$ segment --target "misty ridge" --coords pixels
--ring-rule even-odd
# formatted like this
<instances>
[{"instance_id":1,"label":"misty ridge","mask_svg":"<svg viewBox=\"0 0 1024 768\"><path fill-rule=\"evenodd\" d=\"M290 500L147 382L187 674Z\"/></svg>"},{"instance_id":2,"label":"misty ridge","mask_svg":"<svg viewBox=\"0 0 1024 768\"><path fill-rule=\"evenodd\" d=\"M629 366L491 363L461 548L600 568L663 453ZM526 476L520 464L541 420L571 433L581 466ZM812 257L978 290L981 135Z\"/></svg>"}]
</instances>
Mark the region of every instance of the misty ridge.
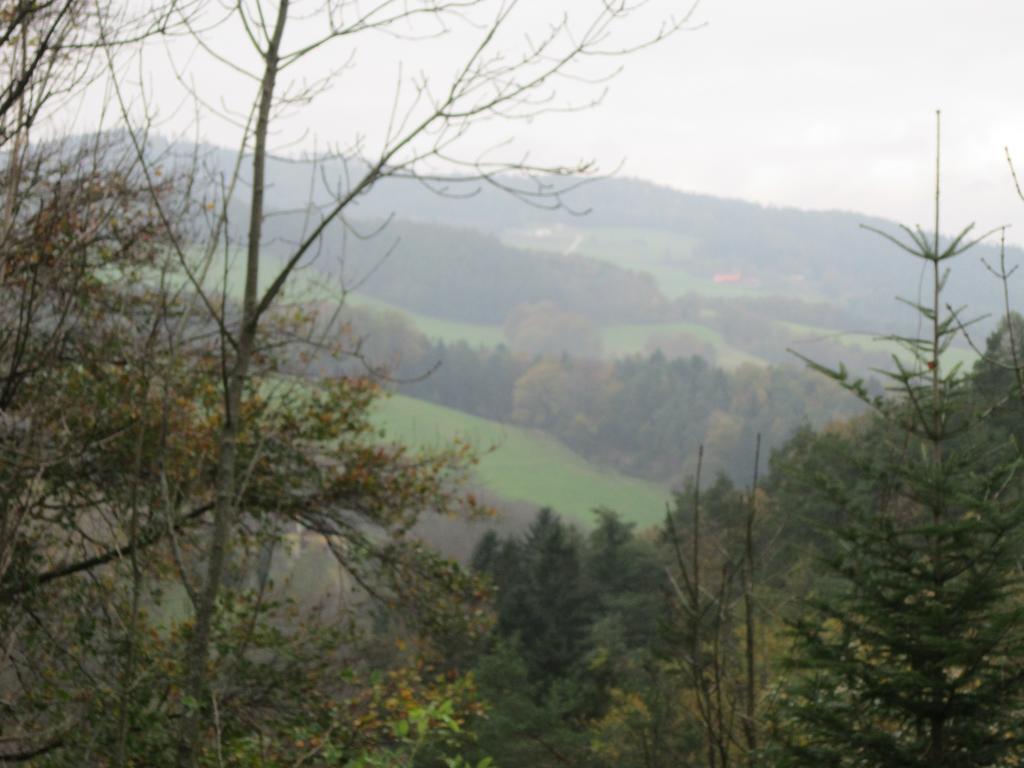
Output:
<instances>
[{"instance_id":1,"label":"misty ridge","mask_svg":"<svg viewBox=\"0 0 1024 768\"><path fill-rule=\"evenodd\" d=\"M903 258L867 227L898 234L898 223L851 212L802 210L770 207L673 190L636 179L507 177L507 187L549 193L546 202L526 206L495 185L457 176L430 184L412 179L385 179L357 199L345 222L330 222L310 268L329 275L344 287L404 311L488 326L502 325L517 306L549 302L600 325L657 325L729 316L726 333L744 336L737 326L747 325L769 334L754 357L783 363L787 341L814 345L811 340L841 334L850 345L870 348L875 337L912 329L913 313L895 302L896 286L916 286L921 281L921 266ZM360 162L331 159L314 162L268 159L266 247L271 254L284 254L345 186ZM981 337L994 327L1001 289L982 263L998 261L998 238L992 237L956 267L956 280L950 281L949 302L990 318L978 331ZM225 173L234 158L227 150L200 146L201 162L212 176ZM231 217L236 234L247 231L247 214L240 204ZM786 334L786 323L822 328L821 334ZM189 159L195 149L175 146L171 154ZM1006 257L1013 263L1022 252L1011 244ZM997 227L1002 222L982 222L979 226Z\"/></svg>"}]
</instances>

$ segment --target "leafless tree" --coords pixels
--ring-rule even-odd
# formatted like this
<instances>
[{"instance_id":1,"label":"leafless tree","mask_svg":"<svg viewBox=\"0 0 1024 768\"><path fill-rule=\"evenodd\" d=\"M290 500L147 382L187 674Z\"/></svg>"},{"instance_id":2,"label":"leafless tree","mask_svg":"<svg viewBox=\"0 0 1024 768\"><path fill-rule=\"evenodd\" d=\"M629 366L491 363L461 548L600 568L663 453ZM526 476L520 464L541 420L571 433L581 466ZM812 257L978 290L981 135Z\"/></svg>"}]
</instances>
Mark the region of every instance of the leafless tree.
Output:
<instances>
[{"instance_id":1,"label":"leafless tree","mask_svg":"<svg viewBox=\"0 0 1024 768\"><path fill-rule=\"evenodd\" d=\"M755 446L755 471L750 492L743 497L742 531L725 532L720 521L716 527L709 526L702 509L701 486L703 446L699 452L688 527L679 526L680 505L666 514L666 534L675 563L666 570L685 647L678 649L681 669L693 695L697 716L703 731L708 767L727 768L741 760L754 765L758 744L759 724L758 704L762 685L757 678L759 611L757 596L758 554L757 550L758 472L761 439L758 434ZM742 634L742 644L736 639Z\"/></svg>"},{"instance_id":2,"label":"leafless tree","mask_svg":"<svg viewBox=\"0 0 1024 768\"><path fill-rule=\"evenodd\" d=\"M349 227L346 213L360 197L386 178L403 178L443 193L470 181L502 189L530 204L561 206L565 191L595 168L587 161L567 166L534 164L525 156L501 156L503 144L487 152L472 151L470 140L484 124L525 122L551 112L586 108L600 100L620 58L665 39L690 24L694 4L670 2L659 8L654 0L602 0L575 2L538 17L538 4L509 0L242 0L198 6L184 2L167 16L192 33L190 59L171 61L181 83L191 91L198 121L220 119L237 127L238 147L234 167L203 192L212 215L202 245L170 234L181 266L219 334L223 395L223 424L218 441L215 506L205 556L205 574L195 591L194 626L185 659L185 693L195 702L208 701L206 673L212 627L238 516L237 501L242 478L237 443L246 421L245 402L269 317L295 273L316 254L325 230L335 221ZM332 159L345 167L343 178L330 181L327 200L307 210L306 223L282 261L266 276L264 225L267 219L267 165L279 125L311 101L343 95L343 74L358 40L372 45L375 39L397 39L410 48L425 41L442 41L458 61L445 78L410 60L399 69L423 72L400 78L380 135L329 138L333 150L317 162ZM151 127L158 124L159 105L152 94L129 91L124 67L112 55L108 60L117 98L138 158L153 175ZM253 94L240 110L210 101L196 82L207 75L197 67L220 66ZM227 273L210 265L234 248L242 253L242 290L233 302L223 281L213 289L203 276ZM194 710L181 721L179 759L181 766L195 766L200 742L200 711ZM244 226L228 220L244 192ZM103 32L114 38L112 24Z\"/></svg>"}]
</instances>

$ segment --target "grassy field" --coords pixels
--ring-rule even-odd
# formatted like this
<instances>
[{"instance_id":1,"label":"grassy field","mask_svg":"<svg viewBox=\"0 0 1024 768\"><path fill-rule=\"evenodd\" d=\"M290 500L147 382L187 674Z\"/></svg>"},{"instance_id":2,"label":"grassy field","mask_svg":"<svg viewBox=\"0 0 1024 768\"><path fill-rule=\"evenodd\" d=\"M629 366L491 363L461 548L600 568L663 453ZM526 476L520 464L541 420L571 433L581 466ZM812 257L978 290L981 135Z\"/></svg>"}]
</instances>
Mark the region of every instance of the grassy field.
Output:
<instances>
[{"instance_id":1,"label":"grassy field","mask_svg":"<svg viewBox=\"0 0 1024 768\"><path fill-rule=\"evenodd\" d=\"M552 438L539 432L511 427L403 396L393 396L377 405L375 419L391 439L416 447L432 447L458 436L485 452L475 472L474 482L482 489L501 498L537 506L549 506L565 517L587 524L593 521L592 509L601 505L618 511L623 518L643 526L659 522L664 514L664 506L670 495L665 487L594 466Z\"/></svg>"},{"instance_id":2,"label":"grassy field","mask_svg":"<svg viewBox=\"0 0 1024 768\"><path fill-rule=\"evenodd\" d=\"M647 352L651 339L661 334L687 333L715 348L716 363L726 368L732 368L744 363L765 364L765 359L731 346L717 331L697 323L676 322L661 324L620 324L604 326L601 330L603 355L608 358L616 358L631 354ZM429 338L449 344L465 342L474 347L492 347L506 341L501 327L496 325L477 324L445 320L407 311L371 297L353 293L345 299L352 306L402 314L422 333Z\"/></svg>"},{"instance_id":3,"label":"grassy field","mask_svg":"<svg viewBox=\"0 0 1024 768\"><path fill-rule=\"evenodd\" d=\"M442 319L409 311L372 297L356 293L351 293L346 296L346 301L350 306L367 308L385 312L393 312L404 315L422 334L433 340L442 341L448 344L464 342L474 347L493 347L505 341L502 326L470 323Z\"/></svg>"}]
</instances>

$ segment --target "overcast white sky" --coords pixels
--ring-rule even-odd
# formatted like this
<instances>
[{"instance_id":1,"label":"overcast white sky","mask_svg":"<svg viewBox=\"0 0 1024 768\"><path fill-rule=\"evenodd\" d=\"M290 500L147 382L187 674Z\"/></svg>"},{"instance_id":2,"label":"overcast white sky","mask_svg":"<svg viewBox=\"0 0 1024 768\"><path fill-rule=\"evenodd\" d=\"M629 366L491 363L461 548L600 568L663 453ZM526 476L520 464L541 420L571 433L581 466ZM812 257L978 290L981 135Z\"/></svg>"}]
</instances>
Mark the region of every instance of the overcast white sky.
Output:
<instances>
[{"instance_id":1,"label":"overcast white sky","mask_svg":"<svg viewBox=\"0 0 1024 768\"><path fill-rule=\"evenodd\" d=\"M601 118L579 123L588 131L593 151L606 158L625 156L625 172L688 190L804 208L841 208L899 218L912 223L928 221L934 158L934 109L943 109L946 222L951 228L966 219L983 225L1013 222L1024 228L1024 205L1016 199L1002 151L1007 144L1024 164L1024 1L1015 0L703 0L700 15L708 24L630 62L600 113Z\"/></svg>"},{"instance_id":2,"label":"overcast white sky","mask_svg":"<svg viewBox=\"0 0 1024 768\"><path fill-rule=\"evenodd\" d=\"M602 106L585 113L550 117L516 127L520 144L545 160L595 156L606 169L623 162L623 172L685 190L812 209L837 208L893 217L911 223L930 221L935 108L943 109L945 230L976 219L981 226L1016 223L1021 231L1010 239L1024 242L1024 204L1016 199L1003 155L1004 144L1017 154L1024 170L1024 0L702 0L696 19L706 24L629 59ZM372 136L374 124L365 122L377 106L389 104L400 58L407 74L416 66L429 73L446 67L446 48L418 49L412 60L409 46L365 41L356 52L356 65L332 95L293 117L289 134L306 136L303 146L320 145L354 124ZM251 88L195 57L191 71L213 100L250 97ZM163 116L180 128L191 120L192 110L164 97L171 91L166 72L152 55L147 59L146 76L164 101ZM209 120L200 131L204 139L229 144L229 127ZM524 0L523 6L540 14L551 5L540 0ZM570 9L585 0L564 0ZM335 61L349 54L338 50Z\"/></svg>"}]
</instances>

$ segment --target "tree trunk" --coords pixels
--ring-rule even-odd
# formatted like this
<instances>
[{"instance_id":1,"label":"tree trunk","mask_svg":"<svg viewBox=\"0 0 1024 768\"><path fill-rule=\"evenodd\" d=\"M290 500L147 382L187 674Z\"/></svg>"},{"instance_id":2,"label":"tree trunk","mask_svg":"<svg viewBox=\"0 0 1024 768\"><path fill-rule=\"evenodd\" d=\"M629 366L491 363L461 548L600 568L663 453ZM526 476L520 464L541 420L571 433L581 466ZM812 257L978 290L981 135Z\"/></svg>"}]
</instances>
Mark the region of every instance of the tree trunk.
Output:
<instances>
[{"instance_id":1,"label":"tree trunk","mask_svg":"<svg viewBox=\"0 0 1024 768\"><path fill-rule=\"evenodd\" d=\"M237 451L237 442L243 426L242 404L252 358L259 319L257 310L260 251L263 216L267 138L276 77L278 72L280 46L288 13L289 0L280 0L274 31L264 56L264 67L256 125L245 287L235 358L226 378L224 422L218 442L218 460L213 528L210 539L206 578L195 607L195 624L185 660L185 692L188 710L182 720L182 729L179 735L178 763L181 768L195 768L199 756L201 709L207 698L207 670L211 630L228 554L235 515Z\"/></svg>"},{"instance_id":2,"label":"tree trunk","mask_svg":"<svg viewBox=\"0 0 1024 768\"><path fill-rule=\"evenodd\" d=\"M750 502L745 527L744 584L746 673L744 727L748 753L747 763L752 767L755 763L755 757L758 746L758 736L756 718L756 661L754 600L753 596L754 574L754 544L753 533L756 511L756 502L761 442L761 436L758 432L755 449L755 463Z\"/></svg>"}]
</instances>

